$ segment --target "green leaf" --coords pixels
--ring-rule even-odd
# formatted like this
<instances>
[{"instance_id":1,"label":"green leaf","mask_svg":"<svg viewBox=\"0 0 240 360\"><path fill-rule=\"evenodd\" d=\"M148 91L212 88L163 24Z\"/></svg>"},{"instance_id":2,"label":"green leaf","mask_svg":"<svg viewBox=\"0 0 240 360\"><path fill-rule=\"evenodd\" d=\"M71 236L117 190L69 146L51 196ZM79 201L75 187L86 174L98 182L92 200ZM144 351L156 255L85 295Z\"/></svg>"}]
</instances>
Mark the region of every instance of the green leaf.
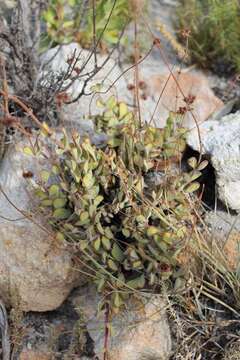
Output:
<instances>
[{"instance_id":1,"label":"green leaf","mask_svg":"<svg viewBox=\"0 0 240 360\"><path fill-rule=\"evenodd\" d=\"M195 170L190 174L191 178L191 181L193 181L200 177L202 174L200 171L196 170Z\"/></svg>"},{"instance_id":2,"label":"green leaf","mask_svg":"<svg viewBox=\"0 0 240 360\"><path fill-rule=\"evenodd\" d=\"M71 166L73 171L75 171L77 169L77 165L76 161L72 160L71 161Z\"/></svg>"},{"instance_id":3,"label":"green leaf","mask_svg":"<svg viewBox=\"0 0 240 360\"><path fill-rule=\"evenodd\" d=\"M136 218L136 220L138 223L142 223L142 224L146 223L147 219L142 215L138 215Z\"/></svg>"},{"instance_id":4,"label":"green leaf","mask_svg":"<svg viewBox=\"0 0 240 360\"><path fill-rule=\"evenodd\" d=\"M114 238L113 237L113 234L110 228L111 227L105 227L104 232L106 236L110 239Z\"/></svg>"},{"instance_id":5,"label":"green leaf","mask_svg":"<svg viewBox=\"0 0 240 360\"><path fill-rule=\"evenodd\" d=\"M71 28L69 29L72 30L70 29L74 26L74 22L71 20L67 21L64 21L62 25L63 29Z\"/></svg>"},{"instance_id":6,"label":"green leaf","mask_svg":"<svg viewBox=\"0 0 240 360\"><path fill-rule=\"evenodd\" d=\"M35 155L34 154L33 150L32 149L32 148L27 146L26 148L25 146L23 150L24 154L31 156Z\"/></svg>"},{"instance_id":7,"label":"green leaf","mask_svg":"<svg viewBox=\"0 0 240 360\"><path fill-rule=\"evenodd\" d=\"M123 301L119 293L120 292L115 292L114 294L114 298L113 302L115 307L118 308L120 308L123 303Z\"/></svg>"},{"instance_id":8,"label":"green leaf","mask_svg":"<svg viewBox=\"0 0 240 360\"><path fill-rule=\"evenodd\" d=\"M127 238L131 237L130 236L130 231L128 229L124 228L122 230L122 234Z\"/></svg>"},{"instance_id":9,"label":"green leaf","mask_svg":"<svg viewBox=\"0 0 240 360\"><path fill-rule=\"evenodd\" d=\"M61 182L60 185L63 190L67 192L68 192L69 188L68 189L68 184L64 182Z\"/></svg>"},{"instance_id":10,"label":"green leaf","mask_svg":"<svg viewBox=\"0 0 240 360\"><path fill-rule=\"evenodd\" d=\"M94 206L97 207L102 201L104 199L103 196L99 195L95 198L94 202Z\"/></svg>"},{"instance_id":11,"label":"green leaf","mask_svg":"<svg viewBox=\"0 0 240 360\"><path fill-rule=\"evenodd\" d=\"M102 235L101 241L103 245L106 250L110 250L111 248L111 243L109 239L107 237L103 236Z\"/></svg>"},{"instance_id":12,"label":"green leaf","mask_svg":"<svg viewBox=\"0 0 240 360\"><path fill-rule=\"evenodd\" d=\"M89 140L87 138L82 144L83 149L92 156L92 157L96 162L96 156L94 148L92 147Z\"/></svg>"},{"instance_id":13,"label":"green leaf","mask_svg":"<svg viewBox=\"0 0 240 360\"><path fill-rule=\"evenodd\" d=\"M68 218L71 214L71 211L69 209L63 208L58 208L60 209L56 209L53 213L53 217L59 220L63 220Z\"/></svg>"},{"instance_id":14,"label":"green leaf","mask_svg":"<svg viewBox=\"0 0 240 360\"><path fill-rule=\"evenodd\" d=\"M120 146L121 144L121 140L116 138L112 138L110 139L109 139L107 143L109 146L114 148Z\"/></svg>"},{"instance_id":15,"label":"green leaf","mask_svg":"<svg viewBox=\"0 0 240 360\"><path fill-rule=\"evenodd\" d=\"M68 0L68 4L72 7L76 6L77 4L77 0Z\"/></svg>"},{"instance_id":16,"label":"green leaf","mask_svg":"<svg viewBox=\"0 0 240 360\"><path fill-rule=\"evenodd\" d=\"M163 241L169 244L172 244L173 238L173 234L170 232L165 232L163 235Z\"/></svg>"},{"instance_id":17,"label":"green leaf","mask_svg":"<svg viewBox=\"0 0 240 360\"><path fill-rule=\"evenodd\" d=\"M58 175L59 174L59 170L58 166L54 165L53 164L52 171L55 175Z\"/></svg>"},{"instance_id":18,"label":"green leaf","mask_svg":"<svg viewBox=\"0 0 240 360\"><path fill-rule=\"evenodd\" d=\"M71 149L71 153L72 153L74 159L77 160L78 160L79 156L78 155L78 149L75 147Z\"/></svg>"},{"instance_id":19,"label":"green leaf","mask_svg":"<svg viewBox=\"0 0 240 360\"><path fill-rule=\"evenodd\" d=\"M108 126L109 128L113 128L117 126L119 122L119 120L118 119L113 117L114 118L111 118L108 122Z\"/></svg>"},{"instance_id":20,"label":"green leaf","mask_svg":"<svg viewBox=\"0 0 240 360\"><path fill-rule=\"evenodd\" d=\"M85 188L89 189L93 186L95 182L95 177L94 179L93 175L91 171L90 172L86 174L83 178L82 183Z\"/></svg>"},{"instance_id":21,"label":"green leaf","mask_svg":"<svg viewBox=\"0 0 240 360\"><path fill-rule=\"evenodd\" d=\"M208 162L209 161L206 160L202 161L198 166L197 168L200 172L201 171L205 168L207 167L208 163Z\"/></svg>"},{"instance_id":22,"label":"green leaf","mask_svg":"<svg viewBox=\"0 0 240 360\"><path fill-rule=\"evenodd\" d=\"M94 249L98 252L100 248L101 244L101 241L100 236L98 239L94 241Z\"/></svg>"},{"instance_id":23,"label":"green leaf","mask_svg":"<svg viewBox=\"0 0 240 360\"><path fill-rule=\"evenodd\" d=\"M67 199L65 198L58 198L53 201L53 205L55 209L64 207L66 205L67 201Z\"/></svg>"},{"instance_id":24,"label":"green leaf","mask_svg":"<svg viewBox=\"0 0 240 360\"><path fill-rule=\"evenodd\" d=\"M191 183L188 187L184 189L185 192L190 193L194 192L199 189L200 185L198 182L195 182Z\"/></svg>"},{"instance_id":25,"label":"green leaf","mask_svg":"<svg viewBox=\"0 0 240 360\"><path fill-rule=\"evenodd\" d=\"M143 267L142 261L140 260L136 261L135 260L132 264L133 269L142 269Z\"/></svg>"},{"instance_id":26,"label":"green leaf","mask_svg":"<svg viewBox=\"0 0 240 360\"><path fill-rule=\"evenodd\" d=\"M83 222L89 219L89 213L87 211L83 211L80 215L80 221L84 221Z\"/></svg>"},{"instance_id":27,"label":"green leaf","mask_svg":"<svg viewBox=\"0 0 240 360\"><path fill-rule=\"evenodd\" d=\"M197 159L194 157L192 157L188 159L188 163L191 168L194 169L197 167Z\"/></svg>"},{"instance_id":28,"label":"green leaf","mask_svg":"<svg viewBox=\"0 0 240 360\"><path fill-rule=\"evenodd\" d=\"M88 246L88 241L86 240L81 240L79 244L80 244L80 250L84 251Z\"/></svg>"},{"instance_id":29,"label":"green leaf","mask_svg":"<svg viewBox=\"0 0 240 360\"><path fill-rule=\"evenodd\" d=\"M42 123L41 134L44 136L48 136L52 134L52 132L46 122L44 122Z\"/></svg>"},{"instance_id":30,"label":"green leaf","mask_svg":"<svg viewBox=\"0 0 240 360\"><path fill-rule=\"evenodd\" d=\"M117 44L117 43L119 40L118 35L118 31L116 30L111 30L113 31L108 31L104 32L104 39L111 44Z\"/></svg>"},{"instance_id":31,"label":"green leaf","mask_svg":"<svg viewBox=\"0 0 240 360\"><path fill-rule=\"evenodd\" d=\"M106 104L107 108L112 110L113 108L117 103L116 99L114 95L113 95L107 100Z\"/></svg>"},{"instance_id":32,"label":"green leaf","mask_svg":"<svg viewBox=\"0 0 240 360\"><path fill-rule=\"evenodd\" d=\"M144 182L142 177L135 185L135 189L138 193L142 193L144 185Z\"/></svg>"},{"instance_id":33,"label":"green leaf","mask_svg":"<svg viewBox=\"0 0 240 360\"><path fill-rule=\"evenodd\" d=\"M145 278L143 274L142 275L134 279L127 281L127 283L126 283L128 287L135 289L142 289L144 287L145 283Z\"/></svg>"},{"instance_id":34,"label":"green leaf","mask_svg":"<svg viewBox=\"0 0 240 360\"><path fill-rule=\"evenodd\" d=\"M103 228L100 222L99 221L96 225L98 232L102 235L106 234L105 233Z\"/></svg>"},{"instance_id":35,"label":"green leaf","mask_svg":"<svg viewBox=\"0 0 240 360\"><path fill-rule=\"evenodd\" d=\"M118 261L118 262L122 262L124 260L124 256L123 252L117 243L115 242L113 245L113 247L111 253L114 259Z\"/></svg>"},{"instance_id":36,"label":"green leaf","mask_svg":"<svg viewBox=\"0 0 240 360\"><path fill-rule=\"evenodd\" d=\"M120 119L124 117L128 112L128 108L126 104L124 102L120 102L119 105L119 115Z\"/></svg>"},{"instance_id":37,"label":"green leaf","mask_svg":"<svg viewBox=\"0 0 240 360\"><path fill-rule=\"evenodd\" d=\"M149 227L148 227L147 231L147 235L150 236L152 236L159 233L159 229L157 227L151 226Z\"/></svg>"},{"instance_id":38,"label":"green leaf","mask_svg":"<svg viewBox=\"0 0 240 360\"><path fill-rule=\"evenodd\" d=\"M48 199L44 199L41 203L42 206L47 207L52 206L53 203L52 200Z\"/></svg>"},{"instance_id":39,"label":"green leaf","mask_svg":"<svg viewBox=\"0 0 240 360\"><path fill-rule=\"evenodd\" d=\"M114 272L118 270L118 266L116 264L113 260L109 259L107 262L110 269L114 271Z\"/></svg>"},{"instance_id":40,"label":"green leaf","mask_svg":"<svg viewBox=\"0 0 240 360\"><path fill-rule=\"evenodd\" d=\"M49 189L49 193L50 197L54 197L59 195L59 190L60 192L59 186L55 184L54 184L52 185L51 185Z\"/></svg>"},{"instance_id":41,"label":"green leaf","mask_svg":"<svg viewBox=\"0 0 240 360\"><path fill-rule=\"evenodd\" d=\"M89 169L89 162L87 161L86 160L83 166L84 173L87 173Z\"/></svg>"},{"instance_id":42,"label":"green leaf","mask_svg":"<svg viewBox=\"0 0 240 360\"><path fill-rule=\"evenodd\" d=\"M56 22L56 11L54 9L50 8L48 10L44 12L43 17L46 22L52 25L54 25Z\"/></svg>"},{"instance_id":43,"label":"green leaf","mask_svg":"<svg viewBox=\"0 0 240 360\"><path fill-rule=\"evenodd\" d=\"M96 207L94 205L90 205L88 210L89 212L90 217L91 217L95 216L96 212Z\"/></svg>"},{"instance_id":44,"label":"green leaf","mask_svg":"<svg viewBox=\"0 0 240 360\"><path fill-rule=\"evenodd\" d=\"M35 192L35 194L38 198L42 200L47 198L47 196L48 198L47 193L40 189L37 189Z\"/></svg>"}]
</instances>

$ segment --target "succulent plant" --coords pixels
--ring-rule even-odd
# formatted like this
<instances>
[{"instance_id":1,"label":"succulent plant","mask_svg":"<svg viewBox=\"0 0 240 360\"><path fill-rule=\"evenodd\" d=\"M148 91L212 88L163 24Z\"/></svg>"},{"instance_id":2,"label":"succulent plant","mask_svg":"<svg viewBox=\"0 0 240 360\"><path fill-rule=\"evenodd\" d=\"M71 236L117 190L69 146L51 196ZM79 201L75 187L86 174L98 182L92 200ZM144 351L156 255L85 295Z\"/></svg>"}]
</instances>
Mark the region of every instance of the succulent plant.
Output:
<instances>
[{"instance_id":1,"label":"succulent plant","mask_svg":"<svg viewBox=\"0 0 240 360\"><path fill-rule=\"evenodd\" d=\"M108 139L104 147L98 148L91 144L89 137L82 138L74 131L70 136L63 128L60 141L53 140L49 158L50 170L43 170L40 175L40 179L35 185L35 193L39 201L39 207L55 230L57 239L73 245L73 249L79 253L83 262L94 278L99 291L107 291L111 294L113 306L118 309L131 291L152 287L158 288L163 280L168 278L173 274L177 261L177 256L190 232L191 222L191 209L189 205L189 198L199 185L195 180L201 175L200 171L206 164L199 164L194 158L189 161L192 171L188 173L182 173L176 165L185 147L185 130L175 125L171 116L164 130L144 125L139 125L125 103L119 102L113 96L104 102L99 98L98 105L104 109L103 113L93 118L96 132L107 133ZM147 183L147 177L160 173L161 180L157 185ZM43 143L39 138L38 154L46 153ZM31 153L29 147L26 152ZM51 138L55 138L53 132Z\"/></svg>"},{"instance_id":2,"label":"succulent plant","mask_svg":"<svg viewBox=\"0 0 240 360\"><path fill-rule=\"evenodd\" d=\"M98 44L103 47L116 44L120 41L121 34L124 28L130 21L132 17L128 0L120 0L116 1L108 0L97 0L95 3L95 24L93 24L93 7L91 2L80 0L50 0L47 9L43 14L43 20L46 24L47 30L42 42L44 47L52 43L57 44L67 43L74 41L79 42L82 46L87 48L91 47L93 40L93 33L96 32L96 37L100 43Z\"/></svg>"}]
</instances>

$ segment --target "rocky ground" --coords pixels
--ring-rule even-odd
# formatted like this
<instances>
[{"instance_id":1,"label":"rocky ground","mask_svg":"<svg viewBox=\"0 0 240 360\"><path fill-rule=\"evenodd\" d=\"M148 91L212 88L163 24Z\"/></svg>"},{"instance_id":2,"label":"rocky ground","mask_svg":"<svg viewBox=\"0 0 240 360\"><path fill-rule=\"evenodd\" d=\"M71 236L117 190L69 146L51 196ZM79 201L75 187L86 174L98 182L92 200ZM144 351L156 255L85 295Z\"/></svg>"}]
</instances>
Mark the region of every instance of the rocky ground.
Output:
<instances>
[{"instance_id":1,"label":"rocky ground","mask_svg":"<svg viewBox=\"0 0 240 360\"><path fill-rule=\"evenodd\" d=\"M41 161L32 163L17 150L9 148L0 168L0 182L8 197L0 194L0 209L6 209L0 220L0 294L6 305L15 305L10 314L11 335L14 345L12 358L21 360L80 359L100 359L104 346L104 316L97 317L97 305L100 300L93 289L86 285L86 278L74 270L74 263L64 247L52 249L49 244L46 224L41 224L42 230L35 224L19 215L17 208L27 213L32 205L25 179L21 175L25 166L30 171L43 166ZM232 268L237 269L239 258L238 246L240 225L239 221L240 201L239 197L240 175L240 124L240 92L239 79L224 77L189 68L191 64L183 64L183 74L179 78L179 82L186 93L196 97L194 113L198 120L201 134L202 155L210 161L207 174L209 186L205 190L205 200L208 209L206 220L208 226L218 237ZM166 309L168 305L165 297L150 297L141 308L138 303L130 304L126 312L114 320L113 325L115 336L111 339L110 350L110 360L154 360L181 359L173 356L173 351L176 347L170 328ZM156 36L161 38L167 61L156 48L140 67L141 80L144 85L141 91L141 110L143 119L155 121L156 126L162 127L165 123L168 112L185 105L174 82L169 82L158 105L159 95L168 76L170 66L176 75L181 64L174 48L156 28L162 23L170 33L175 36L173 24L178 1L170 0L152 0L149 12L146 17ZM86 116L86 109L93 114L98 110L88 97L63 109L60 118L65 125L76 126L82 132L90 133L96 143L104 140L92 134L91 122L78 123L79 115ZM127 64L128 53L117 66L113 58L90 86L106 77L109 84L113 83ZM132 95L128 85L133 81L132 73L129 72L117 82L118 97L127 101L131 107ZM56 71L66 65L64 59L79 45L71 44L62 48L51 64L52 70ZM199 138L196 129L191 131L188 138L189 152L199 153ZM8 16L13 2L6 0L0 10ZM185 116L185 126L192 130L195 125L191 117ZM68 90L73 93L82 89L82 83L80 82ZM47 61L55 49L43 55L43 61ZM8 205L9 196L14 200L15 208ZM19 140L17 149L21 148L25 145ZM235 331L238 338L240 329L239 324ZM98 59L104 62L104 55ZM226 356L226 360L234 359Z\"/></svg>"}]
</instances>

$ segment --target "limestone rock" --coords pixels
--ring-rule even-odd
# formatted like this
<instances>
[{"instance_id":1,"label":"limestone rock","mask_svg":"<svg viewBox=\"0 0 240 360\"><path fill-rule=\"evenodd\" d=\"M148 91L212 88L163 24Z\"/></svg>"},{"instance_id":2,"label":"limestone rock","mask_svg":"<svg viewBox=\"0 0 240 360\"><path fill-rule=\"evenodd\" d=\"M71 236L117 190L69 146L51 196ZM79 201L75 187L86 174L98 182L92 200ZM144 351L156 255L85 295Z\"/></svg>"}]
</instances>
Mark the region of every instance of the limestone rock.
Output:
<instances>
[{"instance_id":1,"label":"limestone rock","mask_svg":"<svg viewBox=\"0 0 240 360\"><path fill-rule=\"evenodd\" d=\"M25 145L24 142L18 144L18 147L12 146L8 151L1 165L0 172L0 185L6 196L0 191L0 290L1 296L6 303L14 305L16 302L25 311L48 311L57 308L65 299L71 290L75 285L79 275L74 272L71 256L66 249L59 246L54 239L53 235L41 218L36 213L32 218L33 221L24 217L25 213L30 214L34 198L31 194L28 180L23 177L23 171L30 171L34 174L41 169L42 164L40 159L36 159L23 154L22 150ZM17 210L21 209L21 213Z\"/></svg>"},{"instance_id":2,"label":"limestone rock","mask_svg":"<svg viewBox=\"0 0 240 360\"><path fill-rule=\"evenodd\" d=\"M240 233L240 219L239 215L233 214L230 213L223 210L217 209L218 210L214 210L207 212L206 213L204 219L210 229L217 234L220 235L221 238L226 237L233 231Z\"/></svg>"},{"instance_id":3,"label":"limestone rock","mask_svg":"<svg viewBox=\"0 0 240 360\"><path fill-rule=\"evenodd\" d=\"M125 72L131 66L125 63L122 72L117 63L114 59L114 55L106 61L107 55L97 55L98 66L103 68L95 74L85 86L84 82L94 70L94 58L88 50L84 50L76 43L56 47L47 51L42 57L42 64L47 64L42 75L46 76L44 81L48 82L46 75L49 70L55 76L60 76L67 71L69 66L67 61L72 57L75 51L75 56L80 56L76 66L80 69L86 61L86 65L82 71L84 73L69 86L70 80L65 80L63 85L69 85L67 92L69 99L76 99L77 95L81 93L84 85L85 93L90 95L84 95L77 101L71 104L62 105L59 111L59 116L63 124L66 123L74 125L79 124L78 130L83 133L93 134L93 125L90 119L92 115L97 114L103 110L97 108L96 101L100 95L103 99L107 99L111 95L115 95L120 101L125 101L130 105L130 109L134 110L134 91L128 90L128 84L134 84L134 73L133 68ZM204 75L197 73L182 72L180 76L176 71L173 75L178 82L178 86L172 76L169 79L169 74L164 66L160 66L161 62L153 57L149 57L139 66L140 88L139 93L140 115L142 122L150 122L157 127L164 127L170 111L175 112L187 105L183 98L191 96L195 99L191 105L193 116L189 111L184 115L183 125L189 128L196 127L196 122L200 124L221 108L224 104L214 94L209 85L207 79ZM92 87L101 84L101 88L95 94L91 95L92 91ZM160 93L162 93L161 99L158 103ZM164 68L165 73L162 73Z\"/></svg>"},{"instance_id":4,"label":"limestone rock","mask_svg":"<svg viewBox=\"0 0 240 360\"><path fill-rule=\"evenodd\" d=\"M192 102L189 106L193 111L188 111L182 116L179 115L179 120L182 124L184 126L190 129L196 127L196 123L199 125L209 118L212 115L223 107L223 102L215 96L208 83L207 78L203 75L198 73L184 72L184 70L180 75L175 71L170 77L168 73L165 74L153 75L146 82L147 86L145 90L145 95L154 98L156 105L160 97L156 112L155 121L156 126L161 128L165 126L168 117L170 112L176 113L188 105L186 104L185 98Z\"/></svg>"},{"instance_id":5,"label":"limestone rock","mask_svg":"<svg viewBox=\"0 0 240 360\"><path fill-rule=\"evenodd\" d=\"M134 74L133 70L127 72L125 76L114 59L114 56L105 63L107 56L98 54L97 56L99 68L104 63L103 67L87 84L85 91L86 94L92 93L92 87L101 84L101 88L99 92L94 95L83 95L79 100L71 104L63 104L58 110L58 115L62 124L68 127L76 128L82 134L88 134L97 142L96 135L93 130L93 124L91 120L91 116L102 113L102 109L100 109L96 106L96 102L100 95L103 100L107 99L112 95L117 96L118 100L127 102L130 110L134 110L134 93L128 90L128 84L133 84ZM49 63L42 74L45 79L44 81L48 81L46 75L48 72L52 72L54 76L58 76L62 73L67 70L68 66L67 61L72 56L75 50L76 55L81 54L77 65L80 69L91 54L88 50L82 49L76 42L59 47L59 46L49 50L43 55L42 60L43 64ZM150 96L146 101L140 97L141 120L145 122L149 122L156 103ZM88 76L82 76L78 79L67 89L67 93L70 99L75 99L81 91ZM92 72L94 68L94 59L92 55L83 71L87 74ZM131 67L131 65L125 64L124 69ZM69 84L69 81L65 81L64 85Z\"/></svg>"},{"instance_id":6,"label":"limestone rock","mask_svg":"<svg viewBox=\"0 0 240 360\"><path fill-rule=\"evenodd\" d=\"M208 155L215 170L218 196L221 201L232 209L240 212L240 191L239 193L240 182L240 111L223 117L220 121L210 120L200 126L200 141L197 131L195 130L190 133L187 140L189 145L195 150L200 151L201 148L202 153Z\"/></svg>"},{"instance_id":7,"label":"limestone rock","mask_svg":"<svg viewBox=\"0 0 240 360\"><path fill-rule=\"evenodd\" d=\"M92 87L101 84L101 88L98 90L103 94L92 95L84 95L77 101L71 104L62 106L59 110L59 115L62 123L72 123L74 127L76 122L81 125L81 129L83 133L91 133L92 129L92 122L89 120L90 116L99 113L99 110L96 106L96 101L99 95L104 99L106 99L112 95L116 95L123 100L127 100L127 83L126 83L119 67L113 58L107 59L107 55L102 55L98 54L97 59L98 63L98 67L102 69L93 76L89 82L87 82L85 89L85 94L93 94ZM42 63L47 65L42 75L46 75L50 70L56 77L66 72L69 66L67 60L72 57L75 51L75 56L79 58L77 62L76 67L80 69L84 66L81 76L72 83L67 90L67 93L70 99L75 99L79 94L83 88L84 82L94 70L94 58L90 51L81 48L79 44L75 43L73 43L66 45L58 46L47 51L42 57ZM69 85L70 80L65 80L64 85ZM108 93L104 94L105 90Z\"/></svg>"},{"instance_id":8,"label":"limestone rock","mask_svg":"<svg viewBox=\"0 0 240 360\"><path fill-rule=\"evenodd\" d=\"M204 219L208 227L211 231L212 236L216 242L216 244L220 250L220 253L224 254L224 259L226 259L226 265L230 271L236 271L239 265L239 257L240 235L240 220L239 215L234 215L222 210L216 210L214 211L207 212Z\"/></svg>"},{"instance_id":9,"label":"limestone rock","mask_svg":"<svg viewBox=\"0 0 240 360\"><path fill-rule=\"evenodd\" d=\"M127 309L119 314L114 316L111 322L112 334L109 339L109 358L112 360L131 360L150 359L167 360L171 352L171 339L169 327L164 309L164 302L162 298L157 296L153 296L148 299L145 305L141 304L132 300L127 304ZM83 289L75 306L79 306L82 311L86 321L87 329L91 337L94 341L96 354L101 360L104 350L104 313L97 314L97 311L100 298L93 289L88 290L84 293Z\"/></svg>"}]
</instances>

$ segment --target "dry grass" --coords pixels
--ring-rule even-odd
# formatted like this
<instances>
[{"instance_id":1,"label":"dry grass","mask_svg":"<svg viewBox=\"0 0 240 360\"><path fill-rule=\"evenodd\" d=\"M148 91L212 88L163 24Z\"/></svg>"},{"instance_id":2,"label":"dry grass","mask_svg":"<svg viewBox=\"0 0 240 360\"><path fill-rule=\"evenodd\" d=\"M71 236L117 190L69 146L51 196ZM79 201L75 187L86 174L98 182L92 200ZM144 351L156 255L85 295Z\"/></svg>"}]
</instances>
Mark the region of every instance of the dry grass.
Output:
<instances>
[{"instance_id":1,"label":"dry grass","mask_svg":"<svg viewBox=\"0 0 240 360\"><path fill-rule=\"evenodd\" d=\"M230 344L234 343L239 339L240 329L240 280L236 273L236 262L233 269L231 264L226 260L226 256L219 246L219 241L214 241L210 235L207 228L205 232L201 227L199 234L196 229L197 237L199 241L193 245L193 251L190 250L189 256L192 260L193 266L188 266L187 279L185 288L181 292L170 295L168 292L169 308L169 313L173 335L175 338L175 349L171 360L192 360L209 359L224 360L237 359L240 357L235 357L239 350L239 345L234 345L231 349ZM188 257L184 258L183 264L189 264Z\"/></svg>"}]
</instances>

